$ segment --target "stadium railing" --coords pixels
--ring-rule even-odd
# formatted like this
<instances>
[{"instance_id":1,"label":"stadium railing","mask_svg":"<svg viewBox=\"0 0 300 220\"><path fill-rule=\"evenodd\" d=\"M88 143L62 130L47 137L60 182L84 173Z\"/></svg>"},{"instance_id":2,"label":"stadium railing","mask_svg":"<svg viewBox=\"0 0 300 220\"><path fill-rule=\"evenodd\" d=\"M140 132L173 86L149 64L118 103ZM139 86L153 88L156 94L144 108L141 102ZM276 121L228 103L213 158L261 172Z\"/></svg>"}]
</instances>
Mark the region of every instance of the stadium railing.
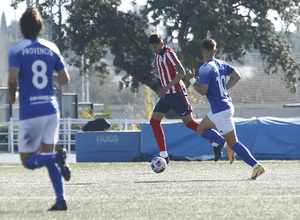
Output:
<instances>
[{"instance_id":1,"label":"stadium railing","mask_svg":"<svg viewBox=\"0 0 300 220\"><path fill-rule=\"evenodd\" d=\"M59 141L57 145L62 146L68 150L68 154L75 150L75 134L82 131L81 128L88 122L94 119L87 119L65 118L60 118L60 130L59 134L60 136ZM10 118L10 121L6 122L0 122L1 129L0 132L0 142L1 152L6 151L10 153L17 153L19 120L15 118ZM111 125L110 131L121 131L140 130L140 124L150 122L146 118L145 120L141 119L128 119L106 119Z\"/></svg>"}]
</instances>

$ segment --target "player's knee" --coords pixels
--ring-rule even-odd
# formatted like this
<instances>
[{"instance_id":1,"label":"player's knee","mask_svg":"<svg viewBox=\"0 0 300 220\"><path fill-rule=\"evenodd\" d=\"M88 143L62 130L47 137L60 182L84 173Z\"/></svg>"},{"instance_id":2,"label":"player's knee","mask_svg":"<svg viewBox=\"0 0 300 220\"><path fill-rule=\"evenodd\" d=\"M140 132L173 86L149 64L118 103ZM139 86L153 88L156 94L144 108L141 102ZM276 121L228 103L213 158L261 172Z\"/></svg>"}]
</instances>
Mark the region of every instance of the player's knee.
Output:
<instances>
[{"instance_id":1,"label":"player's knee","mask_svg":"<svg viewBox=\"0 0 300 220\"><path fill-rule=\"evenodd\" d=\"M31 167L28 162L28 159L30 159L30 156L27 156L21 155L21 162L24 168L33 170L34 168L35 167Z\"/></svg>"},{"instance_id":2,"label":"player's knee","mask_svg":"<svg viewBox=\"0 0 300 220\"><path fill-rule=\"evenodd\" d=\"M153 128L154 127L158 126L161 122L159 120L152 118L150 120L150 124Z\"/></svg>"},{"instance_id":3,"label":"player's knee","mask_svg":"<svg viewBox=\"0 0 300 220\"><path fill-rule=\"evenodd\" d=\"M198 125L197 129L197 133L201 136L203 134L204 130L205 129L201 128L202 127Z\"/></svg>"}]
</instances>

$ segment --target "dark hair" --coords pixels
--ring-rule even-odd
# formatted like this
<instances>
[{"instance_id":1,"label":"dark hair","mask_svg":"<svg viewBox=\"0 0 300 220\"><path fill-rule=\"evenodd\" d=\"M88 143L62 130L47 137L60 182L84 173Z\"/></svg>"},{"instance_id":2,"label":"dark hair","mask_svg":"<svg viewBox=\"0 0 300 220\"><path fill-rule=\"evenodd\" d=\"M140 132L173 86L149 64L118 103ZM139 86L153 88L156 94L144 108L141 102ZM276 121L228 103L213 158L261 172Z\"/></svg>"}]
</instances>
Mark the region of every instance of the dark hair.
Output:
<instances>
[{"instance_id":1,"label":"dark hair","mask_svg":"<svg viewBox=\"0 0 300 220\"><path fill-rule=\"evenodd\" d=\"M43 20L38 8L32 7L30 7L26 9L26 10L23 14L20 20L20 27L22 34L24 37L25 38L30 39L34 37L40 36L42 34L43 26Z\"/></svg>"},{"instance_id":2,"label":"dark hair","mask_svg":"<svg viewBox=\"0 0 300 220\"><path fill-rule=\"evenodd\" d=\"M152 43L160 44L162 41L162 39L160 35L156 34L151 34L149 38L149 44L154 44Z\"/></svg>"},{"instance_id":3,"label":"dark hair","mask_svg":"<svg viewBox=\"0 0 300 220\"><path fill-rule=\"evenodd\" d=\"M202 39L201 47L202 49L211 50L215 50L217 45L216 41L213 39L208 38L203 40Z\"/></svg>"}]
</instances>

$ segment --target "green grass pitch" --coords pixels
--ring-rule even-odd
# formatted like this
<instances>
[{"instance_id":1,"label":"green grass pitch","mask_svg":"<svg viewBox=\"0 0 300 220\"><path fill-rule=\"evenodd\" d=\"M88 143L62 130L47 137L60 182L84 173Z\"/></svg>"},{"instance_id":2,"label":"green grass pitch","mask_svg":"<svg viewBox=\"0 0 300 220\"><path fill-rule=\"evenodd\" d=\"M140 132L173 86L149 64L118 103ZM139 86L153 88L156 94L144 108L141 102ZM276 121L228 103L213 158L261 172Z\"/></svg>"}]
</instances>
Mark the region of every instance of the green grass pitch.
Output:
<instances>
[{"instance_id":1,"label":"green grass pitch","mask_svg":"<svg viewBox=\"0 0 300 220\"><path fill-rule=\"evenodd\" d=\"M41 168L33 171L24 169L20 164L0 164L0 219L127 219L231 219L300 219L300 160L286 161L264 160L260 162L266 167L266 173L262 175L255 181L247 180L252 175L252 168L241 161L236 161L231 165L226 161L215 162L211 161L199 162L170 162L167 168L163 173L157 174L152 171L149 163L145 162L133 163L82 163L70 164L72 171L72 179L66 183L66 194L68 210L63 212L50 212L46 210L55 203L55 195L48 176L47 169Z\"/></svg>"}]
</instances>

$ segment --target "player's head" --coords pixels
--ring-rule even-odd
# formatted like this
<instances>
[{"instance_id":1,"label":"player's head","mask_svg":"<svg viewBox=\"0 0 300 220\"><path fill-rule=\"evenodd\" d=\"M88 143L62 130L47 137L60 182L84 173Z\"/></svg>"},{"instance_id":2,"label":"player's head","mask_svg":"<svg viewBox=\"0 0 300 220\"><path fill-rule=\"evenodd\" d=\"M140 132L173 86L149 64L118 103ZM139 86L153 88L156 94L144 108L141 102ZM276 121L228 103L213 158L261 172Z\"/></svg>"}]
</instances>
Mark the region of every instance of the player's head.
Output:
<instances>
[{"instance_id":1,"label":"player's head","mask_svg":"<svg viewBox=\"0 0 300 220\"><path fill-rule=\"evenodd\" d=\"M213 39L207 38L203 40L202 39L201 47L202 49L211 50L215 50L217 45L216 41Z\"/></svg>"},{"instance_id":2,"label":"player's head","mask_svg":"<svg viewBox=\"0 0 300 220\"><path fill-rule=\"evenodd\" d=\"M20 26L21 32L24 37L25 38L30 39L34 37L40 36L42 34L43 26L43 20L38 8L32 7L30 7L26 9L26 10L23 14L20 20Z\"/></svg>"},{"instance_id":3,"label":"player's head","mask_svg":"<svg viewBox=\"0 0 300 220\"><path fill-rule=\"evenodd\" d=\"M216 46L217 48L217 44L215 40L210 38L205 38L207 39L202 40L201 47L202 54L204 52L208 54L211 54L213 57L214 55L217 51Z\"/></svg>"},{"instance_id":4,"label":"player's head","mask_svg":"<svg viewBox=\"0 0 300 220\"><path fill-rule=\"evenodd\" d=\"M151 34L148 41L149 41L149 43L154 53L159 54L164 46L163 40L162 39L160 35L156 34Z\"/></svg>"}]
</instances>

